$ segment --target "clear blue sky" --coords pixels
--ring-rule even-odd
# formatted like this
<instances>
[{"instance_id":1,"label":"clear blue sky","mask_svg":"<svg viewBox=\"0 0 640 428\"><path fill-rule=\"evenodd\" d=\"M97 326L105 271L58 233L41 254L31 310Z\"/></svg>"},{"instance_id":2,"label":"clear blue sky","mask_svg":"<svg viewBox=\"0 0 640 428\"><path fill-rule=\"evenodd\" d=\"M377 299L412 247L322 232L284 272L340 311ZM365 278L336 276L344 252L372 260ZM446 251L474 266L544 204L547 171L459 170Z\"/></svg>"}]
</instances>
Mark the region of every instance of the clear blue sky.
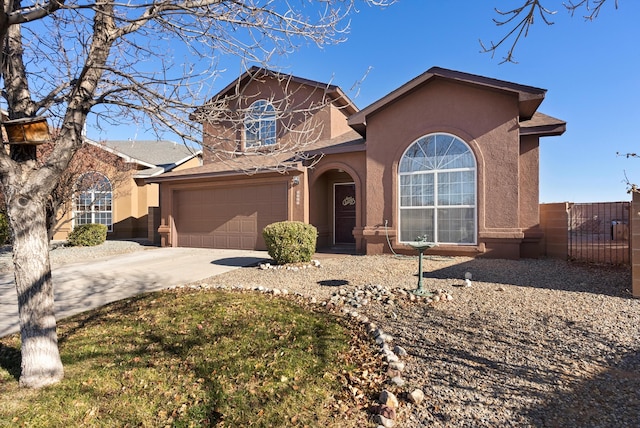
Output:
<instances>
[{"instance_id":1,"label":"clear blue sky","mask_svg":"<svg viewBox=\"0 0 640 428\"><path fill-rule=\"evenodd\" d=\"M386 10L359 4L360 12L352 16L350 33L345 43L320 49L314 46L306 46L275 63L278 68L301 77L332 83L341 87L361 109L433 66L438 66L548 89L547 95L539 111L566 121L568 130L563 136L541 138L540 181L540 202L590 202L630 200L625 183L625 172L631 182L640 183L640 159L627 159L615 153L640 152L636 127L640 122L640 31L640 0L620 0L618 9L613 8L615 0L609 0L597 20L588 23L580 16L569 17L560 0L547 0L546 5L557 10L552 27L538 19L528 37L520 41L515 56L518 64L500 63L506 48L493 57L480 52L479 38L486 42L497 41L508 29L494 26L492 18L497 16L492 7L519 4L524 0L450 1L401 0ZM241 70L239 62L229 59L226 63L227 72L216 83L221 88L235 78ZM355 92L350 89L364 76L370 67L369 73Z\"/></svg>"}]
</instances>

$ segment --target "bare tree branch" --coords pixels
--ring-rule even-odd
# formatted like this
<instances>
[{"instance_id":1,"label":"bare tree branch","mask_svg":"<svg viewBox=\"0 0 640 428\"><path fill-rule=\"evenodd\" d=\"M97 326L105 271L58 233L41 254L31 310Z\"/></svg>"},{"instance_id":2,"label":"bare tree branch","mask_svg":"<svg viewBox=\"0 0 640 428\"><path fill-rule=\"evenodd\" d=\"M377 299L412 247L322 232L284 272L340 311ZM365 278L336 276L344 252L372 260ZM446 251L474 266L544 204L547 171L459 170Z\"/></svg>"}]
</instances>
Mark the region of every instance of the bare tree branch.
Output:
<instances>
[{"instance_id":1,"label":"bare tree branch","mask_svg":"<svg viewBox=\"0 0 640 428\"><path fill-rule=\"evenodd\" d=\"M495 10L504 19L492 19L497 26L513 25L512 29L497 43L492 42L488 48L480 41L483 51L492 53L492 57L499 48L513 38L506 55L501 63L508 62L516 62L513 54L518 43L523 36L526 37L529 33L530 27L534 24L536 15L539 15L543 22L548 25L552 25L554 23L548 18L556 13L544 7L539 0L527 0L526 3L519 7L507 11Z\"/></svg>"},{"instance_id":2,"label":"bare tree branch","mask_svg":"<svg viewBox=\"0 0 640 428\"><path fill-rule=\"evenodd\" d=\"M481 50L485 53L491 53L492 57L504 46L508 50L501 63L509 62L516 63L514 54L517 46L522 40L528 36L532 26L535 22L535 18L539 17L544 24L549 25L555 24L550 18L558 12L544 6L541 0L525 0L523 4L510 10L504 11L494 9L500 18L493 18L494 23L500 27L505 26L510 29L507 32L499 41L495 42L491 41L489 45L485 45L480 39ZM597 18L602 8L609 0L579 0L575 2L570 0L562 4L572 17L581 9L586 10L585 19L591 21ZM618 0L614 0L614 7L618 9Z\"/></svg>"},{"instance_id":3,"label":"bare tree branch","mask_svg":"<svg viewBox=\"0 0 640 428\"><path fill-rule=\"evenodd\" d=\"M587 14L583 16L585 19L591 21L597 18L603 6L608 0L580 0L576 2L570 1L563 3L566 9L570 12L571 16L575 15L576 11L583 7L587 10ZM618 0L614 0L614 5L615 9L618 9Z\"/></svg>"}]
</instances>

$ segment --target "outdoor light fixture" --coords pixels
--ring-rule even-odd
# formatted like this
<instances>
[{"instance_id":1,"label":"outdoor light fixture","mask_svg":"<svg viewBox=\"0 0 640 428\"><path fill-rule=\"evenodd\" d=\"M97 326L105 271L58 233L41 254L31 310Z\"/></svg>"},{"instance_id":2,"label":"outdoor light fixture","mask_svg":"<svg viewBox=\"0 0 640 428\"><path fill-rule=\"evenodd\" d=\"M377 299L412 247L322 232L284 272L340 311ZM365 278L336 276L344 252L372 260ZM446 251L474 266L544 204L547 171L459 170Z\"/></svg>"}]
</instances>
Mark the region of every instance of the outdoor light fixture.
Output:
<instances>
[{"instance_id":1,"label":"outdoor light fixture","mask_svg":"<svg viewBox=\"0 0 640 428\"><path fill-rule=\"evenodd\" d=\"M292 185L299 185L300 183L300 177L298 176L294 176L291 181Z\"/></svg>"}]
</instances>

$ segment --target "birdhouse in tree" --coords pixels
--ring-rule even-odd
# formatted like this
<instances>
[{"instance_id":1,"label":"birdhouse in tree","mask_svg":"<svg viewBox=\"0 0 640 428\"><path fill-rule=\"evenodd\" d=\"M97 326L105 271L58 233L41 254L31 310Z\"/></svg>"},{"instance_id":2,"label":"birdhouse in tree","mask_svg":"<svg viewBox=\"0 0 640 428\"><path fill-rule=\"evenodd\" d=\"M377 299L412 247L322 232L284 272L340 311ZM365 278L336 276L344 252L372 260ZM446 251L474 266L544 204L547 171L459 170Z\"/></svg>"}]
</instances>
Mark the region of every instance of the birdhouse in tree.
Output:
<instances>
[{"instance_id":1,"label":"birdhouse in tree","mask_svg":"<svg viewBox=\"0 0 640 428\"><path fill-rule=\"evenodd\" d=\"M29 117L28 118L24 118L5 121L2 123L5 129L9 144L20 144L37 145L45 143L50 139L48 125L45 117Z\"/></svg>"}]
</instances>

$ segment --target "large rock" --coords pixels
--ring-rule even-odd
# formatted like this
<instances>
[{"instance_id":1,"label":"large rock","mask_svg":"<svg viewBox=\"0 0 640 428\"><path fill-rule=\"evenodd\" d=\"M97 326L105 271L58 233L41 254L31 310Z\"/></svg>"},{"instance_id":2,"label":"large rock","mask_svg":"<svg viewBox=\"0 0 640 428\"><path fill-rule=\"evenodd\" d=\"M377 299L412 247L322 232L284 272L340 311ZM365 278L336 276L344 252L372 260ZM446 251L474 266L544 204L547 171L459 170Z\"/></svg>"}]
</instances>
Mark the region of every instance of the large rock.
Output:
<instances>
[{"instance_id":1,"label":"large rock","mask_svg":"<svg viewBox=\"0 0 640 428\"><path fill-rule=\"evenodd\" d=\"M376 415L374 418L374 422L385 428L393 428L395 425L395 421L391 419L385 418L384 416L380 415Z\"/></svg>"},{"instance_id":2,"label":"large rock","mask_svg":"<svg viewBox=\"0 0 640 428\"><path fill-rule=\"evenodd\" d=\"M398 362L393 362L389 363L389 368L393 370L404 371L405 367L405 364L401 361L396 361Z\"/></svg>"},{"instance_id":3,"label":"large rock","mask_svg":"<svg viewBox=\"0 0 640 428\"><path fill-rule=\"evenodd\" d=\"M407 397L410 402L417 405L421 403L424 399L425 397L423 391L419 389L415 389L415 390L410 393L409 393Z\"/></svg>"},{"instance_id":4,"label":"large rock","mask_svg":"<svg viewBox=\"0 0 640 428\"><path fill-rule=\"evenodd\" d=\"M398 407L399 403L398 399L394 394L387 390L383 390L380 395L379 400L380 404L387 406L393 409L395 409Z\"/></svg>"}]
</instances>

